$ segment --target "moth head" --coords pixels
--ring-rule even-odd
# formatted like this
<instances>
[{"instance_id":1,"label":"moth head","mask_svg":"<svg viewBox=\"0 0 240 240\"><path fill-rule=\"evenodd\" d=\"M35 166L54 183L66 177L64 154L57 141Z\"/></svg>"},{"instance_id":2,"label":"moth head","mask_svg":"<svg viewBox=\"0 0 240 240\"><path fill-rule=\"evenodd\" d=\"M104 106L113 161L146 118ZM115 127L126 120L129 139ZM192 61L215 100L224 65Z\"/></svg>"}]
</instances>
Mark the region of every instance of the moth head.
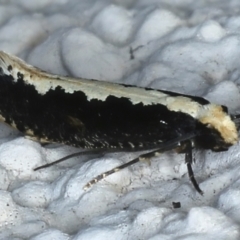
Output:
<instances>
[{"instance_id":1,"label":"moth head","mask_svg":"<svg viewBox=\"0 0 240 240\"><path fill-rule=\"evenodd\" d=\"M232 120L235 124L238 131L240 130L240 114L235 114L237 115L231 115L231 118Z\"/></svg>"},{"instance_id":2,"label":"moth head","mask_svg":"<svg viewBox=\"0 0 240 240\"><path fill-rule=\"evenodd\" d=\"M227 108L223 106L212 104L207 104L209 105L205 105L203 112L202 110L202 114L199 118L199 121L205 125L208 129L209 130L209 134L207 135L214 137L215 139L215 145L211 149L215 151L221 151L222 149L226 149L230 146L236 144L238 140L238 133L237 129L238 127L236 123L237 122L240 121L238 117L234 117L236 118L236 122L233 119L227 112Z\"/></svg>"}]
</instances>

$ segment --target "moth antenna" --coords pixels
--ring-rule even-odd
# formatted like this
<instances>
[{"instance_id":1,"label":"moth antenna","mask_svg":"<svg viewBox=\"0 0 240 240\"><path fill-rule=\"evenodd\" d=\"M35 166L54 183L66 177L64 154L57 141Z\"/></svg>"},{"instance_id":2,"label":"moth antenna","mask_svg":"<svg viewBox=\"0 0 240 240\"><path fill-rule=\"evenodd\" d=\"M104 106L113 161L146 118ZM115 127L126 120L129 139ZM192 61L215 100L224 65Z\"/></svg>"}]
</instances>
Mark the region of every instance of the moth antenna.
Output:
<instances>
[{"instance_id":1,"label":"moth antenna","mask_svg":"<svg viewBox=\"0 0 240 240\"><path fill-rule=\"evenodd\" d=\"M53 162L39 166L39 167L32 169L35 171L45 168L47 168L54 165L69 159L77 156L86 155L96 154L103 153L103 150L101 149L95 149L97 150L92 150L88 151L78 152L68 155Z\"/></svg>"},{"instance_id":2,"label":"moth antenna","mask_svg":"<svg viewBox=\"0 0 240 240\"><path fill-rule=\"evenodd\" d=\"M42 169L47 168L51 166L55 165L62 162L74 157L95 154L104 154L112 152L122 152L126 151L127 152L131 151L144 150L148 150L146 149L112 149L91 149L93 150L77 152L66 156L50 163L45 164L33 169L35 171Z\"/></svg>"},{"instance_id":3,"label":"moth antenna","mask_svg":"<svg viewBox=\"0 0 240 240\"><path fill-rule=\"evenodd\" d=\"M92 149L87 151L79 152L74 153L66 156L50 163L43 165L33 169L35 171L52 166L59 163L74 157L84 155L98 154L102 153L103 154L113 152L132 152L139 151L150 150L152 149L144 148L140 148L136 147L135 149L128 148L116 149ZM196 135L190 134L187 135L179 138L174 141L179 143L179 142L187 140L192 138ZM173 143L169 142L163 145L167 147ZM163 144L158 144L160 145L159 148L163 147L161 145ZM156 151L156 146L155 149Z\"/></svg>"}]
</instances>

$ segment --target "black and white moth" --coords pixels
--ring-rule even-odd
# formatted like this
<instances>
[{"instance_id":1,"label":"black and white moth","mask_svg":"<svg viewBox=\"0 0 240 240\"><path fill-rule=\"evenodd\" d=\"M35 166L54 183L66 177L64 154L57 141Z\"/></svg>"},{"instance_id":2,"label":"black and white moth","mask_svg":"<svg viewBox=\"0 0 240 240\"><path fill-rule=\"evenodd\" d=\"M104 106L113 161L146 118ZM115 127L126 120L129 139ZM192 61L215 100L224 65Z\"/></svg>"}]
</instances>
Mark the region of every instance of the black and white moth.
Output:
<instances>
[{"instance_id":1,"label":"black and white moth","mask_svg":"<svg viewBox=\"0 0 240 240\"><path fill-rule=\"evenodd\" d=\"M166 91L150 89L86 79L77 79L48 74L32 66L28 65L18 58L0 51L0 119L30 137L41 142L55 142L83 148L107 151L131 151L148 150L150 151L129 162L98 176L87 184L86 188L107 176L139 161L148 159L161 153L175 148L179 152L184 153L190 179L197 191L202 193L194 177L191 166L192 162L192 148L194 147L216 151L223 151L227 149L238 141L237 126L233 119L227 112L227 107L213 104L203 98Z\"/></svg>"}]
</instances>

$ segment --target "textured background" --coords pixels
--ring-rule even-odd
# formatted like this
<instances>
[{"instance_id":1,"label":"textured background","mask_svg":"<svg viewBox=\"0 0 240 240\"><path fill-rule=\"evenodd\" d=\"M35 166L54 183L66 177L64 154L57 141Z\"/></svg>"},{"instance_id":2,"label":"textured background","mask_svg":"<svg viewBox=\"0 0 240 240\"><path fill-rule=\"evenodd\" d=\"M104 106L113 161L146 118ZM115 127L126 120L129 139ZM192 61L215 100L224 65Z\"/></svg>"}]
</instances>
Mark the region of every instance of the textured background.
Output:
<instances>
[{"instance_id":1,"label":"textured background","mask_svg":"<svg viewBox=\"0 0 240 240\"><path fill-rule=\"evenodd\" d=\"M51 146L43 147L38 143L25 139L5 125L0 124L0 239L59 239L97 239L128 239L159 239L163 240L184 239L204 240L209 239L239 239L240 205L240 172L239 145L234 146L224 153L213 153L209 151L195 151L195 163L193 167L198 181L205 194L201 197L190 184L183 156L170 152L152 160L151 165L141 163L112 175L85 192L81 188L93 177L136 156L136 154L108 154L100 158L94 158L90 161L85 157L78 157L56 166L36 172L31 171L34 167L57 159L78 150L65 146ZM65 75L117 82L170 90L188 94L202 96L213 102L227 105L233 114L240 109L239 83L240 79L240 2L236 0L228 1L181 0L175 1L161 0L7 0L0 0L0 49L9 52L46 71L61 75ZM182 208L172 209L172 202L181 202ZM133 57L130 53L133 48Z\"/></svg>"}]
</instances>

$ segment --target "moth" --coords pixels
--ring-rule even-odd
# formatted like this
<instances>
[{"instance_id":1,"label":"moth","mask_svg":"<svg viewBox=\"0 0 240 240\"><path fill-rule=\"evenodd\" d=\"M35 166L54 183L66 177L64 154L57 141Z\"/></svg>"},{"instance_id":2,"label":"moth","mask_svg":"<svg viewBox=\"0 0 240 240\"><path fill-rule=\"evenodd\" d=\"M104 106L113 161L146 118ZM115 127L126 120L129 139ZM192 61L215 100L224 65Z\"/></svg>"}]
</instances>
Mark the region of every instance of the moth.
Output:
<instances>
[{"instance_id":1,"label":"moth","mask_svg":"<svg viewBox=\"0 0 240 240\"><path fill-rule=\"evenodd\" d=\"M143 154L131 161L98 176L86 184L85 189L111 174L140 161L147 160L163 152L175 149L180 153L184 153L190 180L197 191L201 194L203 193L195 179L192 169L192 148L209 149L213 151L226 151L231 146L237 143L238 139L237 122L237 117L228 114L227 107L210 103L204 98L167 91L144 88L89 79L78 79L49 74L25 63L25 62L0 50L0 120L17 129L27 136L42 143L61 143L94 151L133 151L148 150L148 153Z\"/></svg>"}]
</instances>

